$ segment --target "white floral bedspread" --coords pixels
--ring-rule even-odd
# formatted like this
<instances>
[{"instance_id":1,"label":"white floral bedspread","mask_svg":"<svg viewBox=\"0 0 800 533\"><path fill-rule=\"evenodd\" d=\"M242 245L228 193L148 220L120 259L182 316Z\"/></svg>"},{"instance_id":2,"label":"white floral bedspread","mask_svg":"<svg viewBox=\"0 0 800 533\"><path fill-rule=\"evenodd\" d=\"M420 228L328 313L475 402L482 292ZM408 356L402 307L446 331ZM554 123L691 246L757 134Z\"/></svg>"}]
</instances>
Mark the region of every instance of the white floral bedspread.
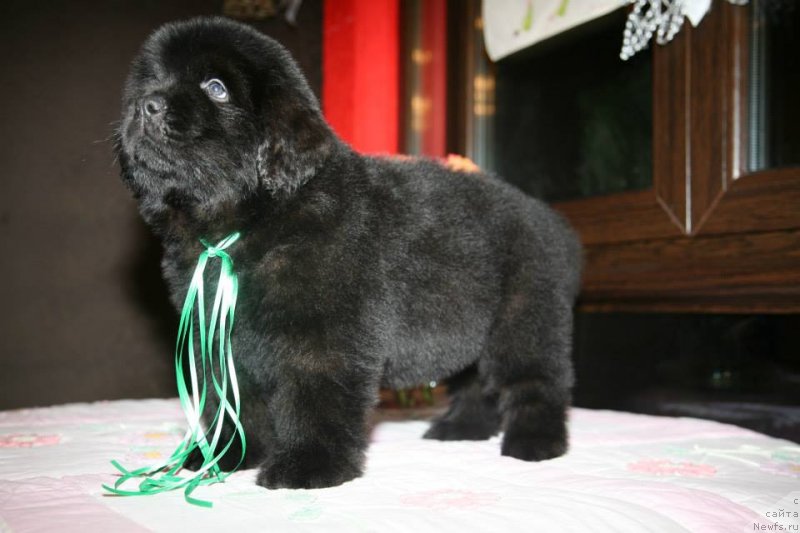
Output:
<instances>
[{"instance_id":1,"label":"white floral bedspread","mask_svg":"<svg viewBox=\"0 0 800 533\"><path fill-rule=\"evenodd\" d=\"M692 419L645 416L616 412L573 409L571 415L571 451L564 457L540 463L528 463L499 456L499 437L483 442L439 442L420 439L428 423L383 415L373 430L365 476L339 487L315 490L266 490L254 484L256 470L237 472L223 484L201 487L194 494L215 504L209 509L188 505L181 491L137 498L106 495L100 485L116 480L111 458L128 467L148 466L171 452L183 433L183 416L176 399L103 402L0 412L0 531L165 531L227 531L402 532L477 531L496 532L519 531L543 532L800 531L800 446L729 425Z\"/></svg>"}]
</instances>

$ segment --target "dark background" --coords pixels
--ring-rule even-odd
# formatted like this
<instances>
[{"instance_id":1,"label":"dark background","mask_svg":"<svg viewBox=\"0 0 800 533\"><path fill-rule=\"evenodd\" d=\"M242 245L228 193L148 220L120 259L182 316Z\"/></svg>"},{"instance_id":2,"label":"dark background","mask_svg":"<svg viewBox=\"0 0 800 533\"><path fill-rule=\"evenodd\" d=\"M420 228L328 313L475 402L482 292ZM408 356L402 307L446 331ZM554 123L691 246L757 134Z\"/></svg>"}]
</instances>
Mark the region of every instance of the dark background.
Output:
<instances>
[{"instance_id":1,"label":"dark background","mask_svg":"<svg viewBox=\"0 0 800 533\"><path fill-rule=\"evenodd\" d=\"M148 34L164 22L199 15L222 14L222 0L51 0L45 1L3 0L0 4L0 218L0 408L103 399L175 396L173 346L177 318L166 299L159 272L159 246L140 220L135 205L119 179L109 138L120 115L120 94L129 63ZM321 87L321 0L304 0L294 29L279 17L253 25L281 41L292 51L318 95Z\"/></svg>"}]
</instances>

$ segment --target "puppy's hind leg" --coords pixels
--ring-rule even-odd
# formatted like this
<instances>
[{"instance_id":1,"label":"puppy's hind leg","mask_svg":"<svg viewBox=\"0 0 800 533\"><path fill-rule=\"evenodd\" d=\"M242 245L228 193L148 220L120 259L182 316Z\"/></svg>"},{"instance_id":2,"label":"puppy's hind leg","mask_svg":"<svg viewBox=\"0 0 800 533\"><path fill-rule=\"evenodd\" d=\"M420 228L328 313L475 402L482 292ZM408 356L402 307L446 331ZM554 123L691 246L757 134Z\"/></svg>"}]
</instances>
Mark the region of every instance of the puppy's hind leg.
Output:
<instances>
[{"instance_id":1,"label":"puppy's hind leg","mask_svg":"<svg viewBox=\"0 0 800 533\"><path fill-rule=\"evenodd\" d=\"M446 380L450 404L448 411L434 421L423 437L427 439L446 440L485 440L496 434L500 427L500 418L497 408L497 395L487 390L479 375L477 367L473 365Z\"/></svg>"},{"instance_id":2,"label":"puppy's hind leg","mask_svg":"<svg viewBox=\"0 0 800 533\"><path fill-rule=\"evenodd\" d=\"M501 451L503 455L529 461L536 461L557 457L567 452L567 412L570 403L573 378L571 361L572 303L567 295L552 287L535 288L525 295L517 293L501 311L492 331L486 368L490 379L500 390L499 409L503 419L504 434Z\"/></svg>"}]
</instances>

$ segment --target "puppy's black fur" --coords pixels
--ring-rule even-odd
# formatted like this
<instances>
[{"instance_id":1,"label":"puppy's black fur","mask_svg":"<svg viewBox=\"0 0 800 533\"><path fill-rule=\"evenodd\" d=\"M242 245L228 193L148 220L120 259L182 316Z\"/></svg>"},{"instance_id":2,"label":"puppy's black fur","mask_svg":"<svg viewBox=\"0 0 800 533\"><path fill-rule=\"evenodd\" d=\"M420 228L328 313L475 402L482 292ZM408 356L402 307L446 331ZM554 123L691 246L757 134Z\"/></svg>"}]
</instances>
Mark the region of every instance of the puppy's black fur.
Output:
<instances>
[{"instance_id":1,"label":"puppy's black fur","mask_svg":"<svg viewBox=\"0 0 800 533\"><path fill-rule=\"evenodd\" d=\"M286 49L249 27L223 19L195 19L162 27L147 40L132 66L123 97L123 120L116 144L124 180L139 202L141 214L164 242L163 270L175 306L181 306L203 239L213 242L236 230L243 235L230 249L241 286L233 341L243 406L242 419L248 438L246 466L260 465L258 483L267 487L322 487L340 484L361 475L367 441L365 421L380 386L407 387L450 377L451 407L424 436L441 440L485 439L503 429L502 454L525 460L556 458L567 450L566 414L573 380L570 359L572 308L579 284L580 246L565 222L549 208L494 177L451 171L431 161L397 161L359 156L334 135L322 117L316 99ZM220 80L227 90L227 101L214 100L204 88L210 79Z\"/></svg>"}]
</instances>

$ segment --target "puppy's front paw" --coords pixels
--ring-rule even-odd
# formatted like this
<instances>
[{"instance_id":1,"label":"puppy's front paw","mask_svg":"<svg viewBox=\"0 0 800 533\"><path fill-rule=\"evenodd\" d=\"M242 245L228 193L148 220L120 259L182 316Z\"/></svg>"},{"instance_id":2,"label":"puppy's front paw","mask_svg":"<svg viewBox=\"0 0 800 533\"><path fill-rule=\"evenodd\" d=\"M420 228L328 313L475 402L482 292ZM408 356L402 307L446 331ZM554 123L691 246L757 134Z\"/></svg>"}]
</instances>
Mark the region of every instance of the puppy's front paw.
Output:
<instances>
[{"instance_id":1,"label":"puppy's front paw","mask_svg":"<svg viewBox=\"0 0 800 533\"><path fill-rule=\"evenodd\" d=\"M332 458L326 449L312 449L301 452L296 451L274 454L262 464L257 479L257 484L271 489L282 488L302 489L321 488L336 486L360 476L362 472L363 459L351 460L339 458Z\"/></svg>"},{"instance_id":2,"label":"puppy's front paw","mask_svg":"<svg viewBox=\"0 0 800 533\"><path fill-rule=\"evenodd\" d=\"M541 435L521 433L508 433L507 431L502 443L501 454L504 455L527 461L540 461L555 458L565 454L567 450L567 440L565 435Z\"/></svg>"}]
</instances>

